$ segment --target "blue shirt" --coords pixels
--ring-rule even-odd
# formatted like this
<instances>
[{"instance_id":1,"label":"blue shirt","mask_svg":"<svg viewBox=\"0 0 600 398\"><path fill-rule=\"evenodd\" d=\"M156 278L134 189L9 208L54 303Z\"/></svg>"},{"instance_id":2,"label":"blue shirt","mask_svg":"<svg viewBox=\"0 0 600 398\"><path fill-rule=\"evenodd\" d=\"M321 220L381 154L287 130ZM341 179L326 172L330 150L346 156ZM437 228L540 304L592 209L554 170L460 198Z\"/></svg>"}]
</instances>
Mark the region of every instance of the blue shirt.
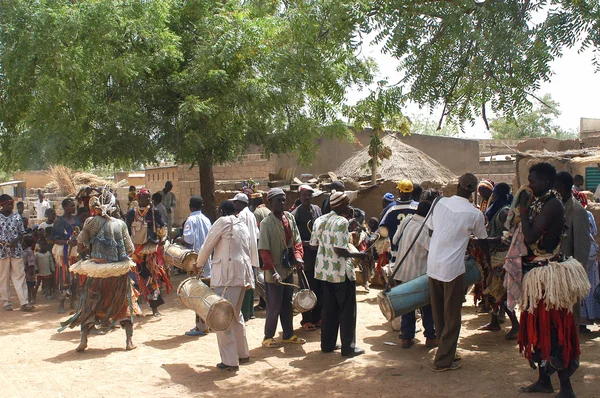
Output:
<instances>
[{"instance_id":1,"label":"blue shirt","mask_svg":"<svg viewBox=\"0 0 600 398\"><path fill-rule=\"evenodd\" d=\"M387 206L383 214L384 214L379 225L388 228L390 241L393 238L400 224L405 217L410 214L415 214L418 206L418 203L411 200L407 201L396 201ZM394 261L398 247L397 241L395 245L392 241L391 244L391 249L392 261Z\"/></svg>"},{"instance_id":2,"label":"blue shirt","mask_svg":"<svg viewBox=\"0 0 600 398\"><path fill-rule=\"evenodd\" d=\"M191 246L194 251L198 252L204 243L207 235L212 225L209 219L200 211L195 211L190 214L184 225L183 238L186 243ZM211 268L210 259L208 259L205 265L202 277L209 277Z\"/></svg>"}]
</instances>

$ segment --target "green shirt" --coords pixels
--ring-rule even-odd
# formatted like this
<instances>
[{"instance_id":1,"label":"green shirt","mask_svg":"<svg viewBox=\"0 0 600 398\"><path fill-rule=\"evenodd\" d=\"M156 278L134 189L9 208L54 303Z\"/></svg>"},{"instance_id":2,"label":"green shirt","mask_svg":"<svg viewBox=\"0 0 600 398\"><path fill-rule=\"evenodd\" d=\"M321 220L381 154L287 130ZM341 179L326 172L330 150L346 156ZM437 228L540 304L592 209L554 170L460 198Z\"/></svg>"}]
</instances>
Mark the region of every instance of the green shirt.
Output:
<instances>
[{"instance_id":1,"label":"green shirt","mask_svg":"<svg viewBox=\"0 0 600 398\"><path fill-rule=\"evenodd\" d=\"M270 251L275 265L275 270L281 277L283 281L293 273L293 268L284 268L282 265L282 255L283 251L294 246L294 244L301 243L301 239L294 217L288 212L284 212L284 215L288 220L292 233L292 238L289 242L285 242L285 233L282 222L272 212L266 216L260 224L260 235L258 245L258 250L266 250ZM265 270L265 281L268 283L274 283L273 276L273 270Z\"/></svg>"}]
</instances>

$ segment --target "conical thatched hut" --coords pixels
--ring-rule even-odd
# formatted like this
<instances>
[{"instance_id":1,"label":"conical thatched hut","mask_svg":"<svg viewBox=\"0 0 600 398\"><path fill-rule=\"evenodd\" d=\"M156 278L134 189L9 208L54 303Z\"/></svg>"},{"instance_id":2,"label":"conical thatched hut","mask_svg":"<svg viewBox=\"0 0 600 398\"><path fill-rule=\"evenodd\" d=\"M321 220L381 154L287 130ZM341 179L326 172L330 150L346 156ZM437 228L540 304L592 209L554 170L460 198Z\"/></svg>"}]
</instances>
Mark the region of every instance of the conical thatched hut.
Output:
<instances>
[{"instance_id":1,"label":"conical thatched hut","mask_svg":"<svg viewBox=\"0 0 600 398\"><path fill-rule=\"evenodd\" d=\"M386 180L396 181L402 179L409 179L415 183L419 183L426 188L431 187L445 187L457 181L457 176L450 171L449 169L421 151L402 142L393 135L388 135L383 138L384 144L391 148L392 153L391 157L382 161L377 170L379 175ZM335 172L339 176L350 177L356 179L370 174L368 163L370 157L368 153L368 147L366 147L344 162Z\"/></svg>"}]
</instances>

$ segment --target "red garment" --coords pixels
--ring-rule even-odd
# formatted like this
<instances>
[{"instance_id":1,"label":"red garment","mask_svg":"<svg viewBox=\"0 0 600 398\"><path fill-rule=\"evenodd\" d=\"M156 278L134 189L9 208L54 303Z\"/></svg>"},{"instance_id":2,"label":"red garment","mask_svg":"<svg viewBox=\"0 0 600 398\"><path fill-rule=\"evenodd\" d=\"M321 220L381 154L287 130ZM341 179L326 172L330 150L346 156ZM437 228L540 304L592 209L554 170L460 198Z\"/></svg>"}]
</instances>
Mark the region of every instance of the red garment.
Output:
<instances>
[{"instance_id":1,"label":"red garment","mask_svg":"<svg viewBox=\"0 0 600 398\"><path fill-rule=\"evenodd\" d=\"M531 360L533 352L538 352L542 360L549 361L552 347L551 333L556 333L557 337L557 345L562 348L563 360L565 369L569 366L570 362L578 360L580 353L580 345L578 333L578 329L573 317L573 313L565 309L557 309L547 310L542 299L533 313L523 312L520 319L520 329L518 338L519 350L527 359Z\"/></svg>"},{"instance_id":2,"label":"red garment","mask_svg":"<svg viewBox=\"0 0 600 398\"><path fill-rule=\"evenodd\" d=\"M572 190L573 192L573 196L575 200L579 201L581 205L585 208L587 207L588 203L587 196L578 190L577 190L574 186Z\"/></svg>"}]
</instances>

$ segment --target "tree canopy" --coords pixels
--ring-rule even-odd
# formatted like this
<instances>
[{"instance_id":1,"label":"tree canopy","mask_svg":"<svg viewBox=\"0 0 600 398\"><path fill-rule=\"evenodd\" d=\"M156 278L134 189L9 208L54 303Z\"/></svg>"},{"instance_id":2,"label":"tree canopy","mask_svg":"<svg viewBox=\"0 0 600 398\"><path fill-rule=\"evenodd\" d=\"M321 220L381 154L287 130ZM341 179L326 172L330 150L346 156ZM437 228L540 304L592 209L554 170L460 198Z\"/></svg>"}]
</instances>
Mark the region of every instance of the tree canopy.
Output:
<instances>
[{"instance_id":1,"label":"tree canopy","mask_svg":"<svg viewBox=\"0 0 600 398\"><path fill-rule=\"evenodd\" d=\"M565 47L593 48L596 52L595 65L599 70L597 49L600 42L600 4L589 1L545 0L475 0L395 0L379 2L364 0L228 0L86 0L5 0L0 5L0 168L37 168L57 163L80 167L153 162L166 157L200 166L201 191L212 212L214 191L212 165L236 159L249 144L260 144L266 153L293 152L306 163L317 153L317 137L351 137L351 133L342 120L346 91L352 85L365 86L372 82L377 65L360 53L365 34L374 33L376 43L398 60L399 80L388 87L402 93L400 101L411 100L424 107L443 107L439 125L445 120L460 125L480 117L487 121L487 109L508 119L531 111L531 101L541 82L551 78L551 63Z\"/></svg>"},{"instance_id":2,"label":"tree canopy","mask_svg":"<svg viewBox=\"0 0 600 398\"><path fill-rule=\"evenodd\" d=\"M547 137L552 138L563 139L576 138L576 134L571 131L566 131L555 123L555 119L560 116L559 103L553 100L551 96L547 94L542 97L540 103L535 105L531 111L522 114L513 119L503 117L491 120L490 125L493 139L499 139L516 140L526 138Z\"/></svg>"}]
</instances>

